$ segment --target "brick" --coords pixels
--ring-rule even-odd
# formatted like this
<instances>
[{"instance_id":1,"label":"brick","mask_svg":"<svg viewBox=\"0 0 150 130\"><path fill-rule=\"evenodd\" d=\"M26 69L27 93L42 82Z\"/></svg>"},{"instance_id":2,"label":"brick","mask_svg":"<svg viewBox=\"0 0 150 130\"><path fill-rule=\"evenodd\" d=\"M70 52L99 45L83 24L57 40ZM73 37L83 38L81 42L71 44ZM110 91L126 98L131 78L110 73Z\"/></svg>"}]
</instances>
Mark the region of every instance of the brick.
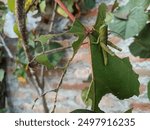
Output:
<instances>
[{"instance_id":1,"label":"brick","mask_svg":"<svg viewBox=\"0 0 150 130\"><path fill-rule=\"evenodd\" d=\"M88 80L89 77L91 73L91 69L88 67L84 67L86 68L80 68L82 69L78 68L77 71L76 69L74 73L76 78L80 79L84 81Z\"/></svg>"},{"instance_id":2,"label":"brick","mask_svg":"<svg viewBox=\"0 0 150 130\"><path fill-rule=\"evenodd\" d=\"M81 90L89 86L89 83L75 83L73 84L69 83L71 84L67 83L63 83L61 88L66 89L72 89L79 90L77 89ZM56 87L58 85L56 84L52 85Z\"/></svg>"},{"instance_id":3,"label":"brick","mask_svg":"<svg viewBox=\"0 0 150 130\"><path fill-rule=\"evenodd\" d=\"M84 48L80 48L82 49L79 49L78 53L77 53L72 62L72 64L77 63L75 62L81 61L85 62L89 64L91 63L91 56L89 50Z\"/></svg>"},{"instance_id":4,"label":"brick","mask_svg":"<svg viewBox=\"0 0 150 130\"><path fill-rule=\"evenodd\" d=\"M135 102L130 105L133 107L133 111L137 111L146 112L150 112L150 103L137 103Z\"/></svg>"},{"instance_id":5,"label":"brick","mask_svg":"<svg viewBox=\"0 0 150 130\"><path fill-rule=\"evenodd\" d=\"M110 41L114 44L119 44L117 43L121 42L121 38L120 38L116 36L111 36L110 38L109 36L109 41Z\"/></svg>"},{"instance_id":6,"label":"brick","mask_svg":"<svg viewBox=\"0 0 150 130\"><path fill-rule=\"evenodd\" d=\"M91 72L91 57L89 48L89 39L85 39L84 42L88 42L88 44L82 45L77 54L74 58L71 64L65 77L60 90L58 94L58 100L56 110L56 112L69 112L77 108L84 108L84 104L81 98L81 90L89 86L89 82L83 82L87 79ZM10 75L14 70L14 66L10 61L7 71L9 77L8 81L10 92L9 99L10 97L15 110L16 109L20 112L43 112L43 107L41 102L41 98L37 102L33 110L31 109L32 103L38 96L38 95L32 85L27 84L23 86L22 84L18 84L16 80L12 79ZM139 79L141 84L140 89L140 94L146 93L146 86L150 76L150 70L148 64L142 64L150 61L150 59L142 59L138 57L134 57L130 52L128 47L133 39L124 41L118 37L110 35L109 38L110 41L118 46L124 50L121 52L115 51L118 56L122 58L129 56L131 62L136 73L140 75ZM106 111L111 112L109 111L118 112L123 111L127 104L124 104L115 97L103 97L103 107ZM51 90L57 87L60 77L62 73L62 69L57 69L55 70L45 71L46 79L45 77L46 82L46 86L45 90ZM145 96L139 98L138 97L131 103L135 111L137 110L150 112L150 104L144 102L147 102L146 96ZM94 9L88 14L84 17L80 17L91 30L94 23L96 18L97 9ZM64 59L60 62L60 66L64 66L67 60L72 56L73 50L71 49L67 49L65 55ZM55 97L55 93L48 93L46 97L48 104L48 106L51 110L53 103ZM69 46L76 37L72 37L68 40L63 40L63 36L57 39L61 41L63 47ZM13 40L9 40L9 47L13 49L10 50L16 50L16 44L11 44ZM41 24L42 30L46 30L49 25ZM131 102L129 100L128 104L129 106Z\"/></svg>"},{"instance_id":7,"label":"brick","mask_svg":"<svg viewBox=\"0 0 150 130\"><path fill-rule=\"evenodd\" d=\"M81 106L83 106L84 109L85 105L81 97L81 93L77 95L75 99L76 103Z\"/></svg>"},{"instance_id":8,"label":"brick","mask_svg":"<svg viewBox=\"0 0 150 130\"><path fill-rule=\"evenodd\" d=\"M138 74L141 76L150 76L150 70L144 69L138 69L134 68L133 70Z\"/></svg>"},{"instance_id":9,"label":"brick","mask_svg":"<svg viewBox=\"0 0 150 130\"><path fill-rule=\"evenodd\" d=\"M51 93L47 93L45 97L46 97L47 101L50 103L54 102L55 97L56 93L52 92ZM62 95L58 94L57 102L58 100L58 102L62 102L68 99L67 98L65 95Z\"/></svg>"},{"instance_id":10,"label":"brick","mask_svg":"<svg viewBox=\"0 0 150 130\"><path fill-rule=\"evenodd\" d=\"M145 92L147 88L146 85L141 84L139 89L140 93L141 94Z\"/></svg>"},{"instance_id":11,"label":"brick","mask_svg":"<svg viewBox=\"0 0 150 130\"><path fill-rule=\"evenodd\" d=\"M44 111L43 106L41 105L35 105L35 106L32 111L36 113L40 113L38 112L43 113ZM30 110L29 109L31 110L31 107L29 105L28 107L27 105L26 110Z\"/></svg>"},{"instance_id":12,"label":"brick","mask_svg":"<svg viewBox=\"0 0 150 130\"><path fill-rule=\"evenodd\" d=\"M150 58L141 58L137 56L138 57L136 57L132 55L129 56L131 62L135 63L133 62L139 62L140 63L141 62L150 61Z\"/></svg>"}]
</instances>

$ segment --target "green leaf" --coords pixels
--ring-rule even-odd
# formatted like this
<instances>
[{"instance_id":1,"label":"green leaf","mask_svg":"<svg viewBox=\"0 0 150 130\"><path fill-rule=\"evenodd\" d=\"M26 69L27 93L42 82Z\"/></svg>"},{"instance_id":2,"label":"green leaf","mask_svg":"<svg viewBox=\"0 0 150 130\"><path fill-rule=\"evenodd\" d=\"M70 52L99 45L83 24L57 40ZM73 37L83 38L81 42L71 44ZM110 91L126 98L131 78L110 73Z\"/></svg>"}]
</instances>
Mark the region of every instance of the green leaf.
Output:
<instances>
[{"instance_id":1,"label":"green leaf","mask_svg":"<svg viewBox=\"0 0 150 130\"><path fill-rule=\"evenodd\" d=\"M89 89L90 88L86 88L82 90L81 97L83 101L87 107L92 105L92 102L90 98L87 98L88 93Z\"/></svg>"},{"instance_id":2,"label":"green leaf","mask_svg":"<svg viewBox=\"0 0 150 130\"><path fill-rule=\"evenodd\" d=\"M92 110L96 112L103 112L99 109L98 105L101 99L105 94L110 93L114 94L116 96L120 99L123 99L128 98L134 95L138 95L139 93L139 85L138 76L133 70L128 58L121 59L116 56L112 56L108 54L107 59L108 57L108 64L106 65L104 64L103 59L103 55L102 48L99 47L99 44L94 44L96 43L98 38L99 38L99 33L98 35L97 31L93 31L89 36L91 45L90 43L91 56L93 77L92 76L93 79L90 86L88 95L87 96L87 100L89 97L92 101ZM103 4L101 4L99 8L99 13L98 11L99 17L98 15L97 20L95 25L95 29L97 30L103 25L102 23L106 24L105 23L105 13L106 15L105 5Z\"/></svg>"},{"instance_id":3,"label":"green leaf","mask_svg":"<svg viewBox=\"0 0 150 130\"><path fill-rule=\"evenodd\" d=\"M72 113L95 113L95 112L90 110L84 109L77 109L71 112Z\"/></svg>"},{"instance_id":4,"label":"green leaf","mask_svg":"<svg viewBox=\"0 0 150 130\"><path fill-rule=\"evenodd\" d=\"M57 7L57 13L66 18L68 17L67 13L60 7Z\"/></svg>"},{"instance_id":5,"label":"green leaf","mask_svg":"<svg viewBox=\"0 0 150 130\"><path fill-rule=\"evenodd\" d=\"M132 113L133 108L130 109L124 112L125 113Z\"/></svg>"},{"instance_id":6,"label":"green leaf","mask_svg":"<svg viewBox=\"0 0 150 130\"><path fill-rule=\"evenodd\" d=\"M37 41L43 44L47 43L47 41L52 39L52 38L60 36L64 34L65 33L62 33L58 34L51 34L41 35L37 38L34 40Z\"/></svg>"},{"instance_id":7,"label":"green leaf","mask_svg":"<svg viewBox=\"0 0 150 130\"><path fill-rule=\"evenodd\" d=\"M85 27L81 24L79 20L76 20L73 24L72 28L70 29L69 33L71 33L77 36L78 38L72 45L74 52L74 56L76 54L82 43L86 37L86 32Z\"/></svg>"},{"instance_id":8,"label":"green leaf","mask_svg":"<svg viewBox=\"0 0 150 130\"><path fill-rule=\"evenodd\" d=\"M47 58L45 59L49 61L48 64L50 63L52 66L53 67L57 65L64 56L65 52L66 51L61 50L63 51L53 53L51 54L46 54ZM42 53L43 49L46 51L52 50L58 48L62 47L59 43L55 42L50 42L50 44L46 44L42 46L39 44L38 45L40 46L37 46L36 51L38 53ZM43 63L42 62L38 62L42 64L43 64ZM44 64L45 65L47 66L47 64L44 63Z\"/></svg>"},{"instance_id":9,"label":"green leaf","mask_svg":"<svg viewBox=\"0 0 150 130\"><path fill-rule=\"evenodd\" d=\"M8 7L11 12L15 12L15 0L7 0Z\"/></svg>"},{"instance_id":10,"label":"green leaf","mask_svg":"<svg viewBox=\"0 0 150 130\"><path fill-rule=\"evenodd\" d=\"M3 69L0 69L0 81L1 83L4 77L4 73L5 73Z\"/></svg>"},{"instance_id":11,"label":"green leaf","mask_svg":"<svg viewBox=\"0 0 150 130\"><path fill-rule=\"evenodd\" d=\"M95 24L94 27L97 31L99 31L99 27L104 24L106 17L106 12L107 8L106 4L102 3L99 7L98 12L97 19Z\"/></svg>"},{"instance_id":12,"label":"green leaf","mask_svg":"<svg viewBox=\"0 0 150 130\"><path fill-rule=\"evenodd\" d=\"M144 8L145 7L138 7L134 8L132 10L128 10L122 14L117 13L119 14L115 15L117 14L114 15L118 17L115 17L113 21L109 26L111 31L114 32L120 36L125 39L132 37L138 34L144 27L145 26L148 19L148 15L145 13Z\"/></svg>"},{"instance_id":13,"label":"green leaf","mask_svg":"<svg viewBox=\"0 0 150 130\"><path fill-rule=\"evenodd\" d=\"M49 60L47 55L43 54L44 55L37 56L36 59L37 62L44 65L49 69L53 68L54 67Z\"/></svg>"},{"instance_id":14,"label":"green leaf","mask_svg":"<svg viewBox=\"0 0 150 130\"><path fill-rule=\"evenodd\" d=\"M128 4L130 7L131 8L136 7L134 6L139 6L140 7L141 6L145 8L145 9L148 8L149 4L150 6L150 0L130 0Z\"/></svg>"},{"instance_id":15,"label":"green leaf","mask_svg":"<svg viewBox=\"0 0 150 130\"><path fill-rule=\"evenodd\" d=\"M16 69L14 73L17 77L21 77L26 78L27 74L26 76L26 71L24 67L20 67L16 68Z\"/></svg>"},{"instance_id":16,"label":"green leaf","mask_svg":"<svg viewBox=\"0 0 150 130\"><path fill-rule=\"evenodd\" d=\"M96 104L95 103L95 99L96 95L95 94L94 81L92 80L89 87L87 94L86 101L88 99L92 99L92 103Z\"/></svg>"},{"instance_id":17,"label":"green leaf","mask_svg":"<svg viewBox=\"0 0 150 130\"><path fill-rule=\"evenodd\" d=\"M27 11L31 5L32 4L32 0L26 0L25 3L25 10Z\"/></svg>"},{"instance_id":18,"label":"green leaf","mask_svg":"<svg viewBox=\"0 0 150 130\"><path fill-rule=\"evenodd\" d=\"M86 9L93 9L91 8L95 7L96 1L94 0L84 0L84 4Z\"/></svg>"},{"instance_id":19,"label":"green leaf","mask_svg":"<svg viewBox=\"0 0 150 130\"><path fill-rule=\"evenodd\" d=\"M95 106L96 104L96 97L97 99L96 95L95 90L94 80L92 80L88 89L87 95L86 96L86 100L84 101L90 101L90 105L92 101L92 107L91 105L93 111L94 110L95 112L95 108L97 108L96 112L103 113L105 112L103 111L96 107L98 106Z\"/></svg>"},{"instance_id":20,"label":"green leaf","mask_svg":"<svg viewBox=\"0 0 150 130\"><path fill-rule=\"evenodd\" d=\"M142 7L144 10L149 6L150 2L150 0L130 0L126 5L118 8L119 9L114 12L114 13L116 17L123 19L127 19L127 16L131 13L129 12L133 12L131 11L138 7Z\"/></svg>"},{"instance_id":21,"label":"green leaf","mask_svg":"<svg viewBox=\"0 0 150 130\"><path fill-rule=\"evenodd\" d=\"M134 56L138 56L142 58L150 58L150 52L149 54L150 50L150 32L149 34L150 30L150 23L148 24L144 27L144 29L138 34L140 35L136 36L134 41L129 47L129 48L131 52Z\"/></svg>"},{"instance_id":22,"label":"green leaf","mask_svg":"<svg viewBox=\"0 0 150 130\"><path fill-rule=\"evenodd\" d=\"M92 35L94 34L90 35L91 47L92 68L93 74L93 82L91 86L92 87L92 94L90 95L93 95L92 100L95 103L91 104L93 105L92 110L97 111L95 112L99 111L98 105L101 99L105 94L110 93L114 94L116 96L120 99L123 99L128 98L134 95L139 95L139 85L138 76L133 70L128 58L121 59L115 56L108 55L108 65L106 66L104 65L103 60L102 49L99 48L97 44L93 44L97 41L96 40L95 36Z\"/></svg>"},{"instance_id":23,"label":"green leaf","mask_svg":"<svg viewBox=\"0 0 150 130\"><path fill-rule=\"evenodd\" d=\"M147 88L148 95L149 101L150 99L150 83L149 81Z\"/></svg>"},{"instance_id":24,"label":"green leaf","mask_svg":"<svg viewBox=\"0 0 150 130\"><path fill-rule=\"evenodd\" d=\"M64 0L63 1L67 7L67 9L71 12L75 11L73 9L74 1L72 0L66 0L68 1Z\"/></svg>"},{"instance_id":25,"label":"green leaf","mask_svg":"<svg viewBox=\"0 0 150 130\"><path fill-rule=\"evenodd\" d=\"M42 13L45 13L46 3L46 1L45 0L41 2L40 5L40 9Z\"/></svg>"},{"instance_id":26,"label":"green leaf","mask_svg":"<svg viewBox=\"0 0 150 130\"><path fill-rule=\"evenodd\" d=\"M73 8L74 2L73 0L69 0L65 1L67 0L62 0L62 2L66 5L68 10L71 12L73 12ZM67 13L59 6L57 8L57 13L58 13L63 16L66 17L68 17Z\"/></svg>"},{"instance_id":27,"label":"green leaf","mask_svg":"<svg viewBox=\"0 0 150 130\"><path fill-rule=\"evenodd\" d=\"M3 3L2 1L0 1L0 13L1 13L1 11L2 11L6 9L5 3ZM1 14L0 14L1 15Z\"/></svg>"},{"instance_id":28,"label":"green leaf","mask_svg":"<svg viewBox=\"0 0 150 130\"><path fill-rule=\"evenodd\" d=\"M7 6L6 8L5 2L4 4L1 0L0 3L0 32L4 31L3 30L3 28L5 20L5 16L7 11Z\"/></svg>"},{"instance_id":29,"label":"green leaf","mask_svg":"<svg viewBox=\"0 0 150 130\"><path fill-rule=\"evenodd\" d=\"M34 42L35 36L33 34L29 34L28 37L29 37L28 40L29 38L28 45L31 46L33 48L35 48L36 42Z\"/></svg>"},{"instance_id":30,"label":"green leaf","mask_svg":"<svg viewBox=\"0 0 150 130\"><path fill-rule=\"evenodd\" d=\"M118 0L115 0L115 1L112 7L111 12L113 12L118 6L119 8L119 5Z\"/></svg>"},{"instance_id":31,"label":"green leaf","mask_svg":"<svg viewBox=\"0 0 150 130\"><path fill-rule=\"evenodd\" d=\"M17 22L16 24L15 22L13 29L15 33L16 33L19 38L21 38L21 34L18 28Z\"/></svg>"},{"instance_id":32,"label":"green leaf","mask_svg":"<svg viewBox=\"0 0 150 130\"><path fill-rule=\"evenodd\" d=\"M0 32L2 32L4 23L4 20L2 19L0 19Z\"/></svg>"},{"instance_id":33,"label":"green leaf","mask_svg":"<svg viewBox=\"0 0 150 130\"><path fill-rule=\"evenodd\" d=\"M56 53L50 54L49 53L48 58L52 65L55 66L59 63L64 56L65 52L64 50L61 51ZM50 49L50 50L62 47L59 43L55 42L51 42L48 48L47 46L47 49L46 49L46 45L45 48L46 51L48 49Z\"/></svg>"},{"instance_id":34,"label":"green leaf","mask_svg":"<svg viewBox=\"0 0 150 130\"><path fill-rule=\"evenodd\" d=\"M26 56L25 55L24 51L21 45L21 42L23 41L19 40L18 39L17 48L17 54L15 55L17 55L16 59L17 57L17 62L22 64L26 66L29 62Z\"/></svg>"},{"instance_id":35,"label":"green leaf","mask_svg":"<svg viewBox=\"0 0 150 130\"><path fill-rule=\"evenodd\" d=\"M114 16L113 15L111 12L107 12L105 22L107 25L110 24Z\"/></svg>"},{"instance_id":36,"label":"green leaf","mask_svg":"<svg viewBox=\"0 0 150 130\"><path fill-rule=\"evenodd\" d=\"M92 81L90 86L88 96L87 94L87 99L89 99L89 97L92 101L92 110L96 111L97 112L103 112L98 108L98 104L103 96L108 93L112 93L116 96L121 99L127 98L135 94L139 94L138 86L139 87L138 77L133 71L128 59L120 59L117 57L113 57L109 55L108 56L108 65L106 66L104 65L103 60L102 48L101 47L100 49L98 44L94 44L97 40L99 36L96 30L90 36L91 45L90 49L91 49L92 66L93 76L93 81ZM99 8L99 13L98 11L99 16L98 16L96 21L95 28L97 31L104 23L105 25L106 15L106 11L105 4L101 4ZM129 83L130 75L133 80L130 86ZM127 73L129 73L129 75L126 75L125 73L120 71L121 70L125 70L126 74Z\"/></svg>"},{"instance_id":37,"label":"green leaf","mask_svg":"<svg viewBox=\"0 0 150 130\"><path fill-rule=\"evenodd\" d=\"M96 7L96 0L81 0L77 2L80 7L80 11L83 13L88 13L86 12L90 10L95 7ZM76 1L78 0L74 0Z\"/></svg>"}]
</instances>

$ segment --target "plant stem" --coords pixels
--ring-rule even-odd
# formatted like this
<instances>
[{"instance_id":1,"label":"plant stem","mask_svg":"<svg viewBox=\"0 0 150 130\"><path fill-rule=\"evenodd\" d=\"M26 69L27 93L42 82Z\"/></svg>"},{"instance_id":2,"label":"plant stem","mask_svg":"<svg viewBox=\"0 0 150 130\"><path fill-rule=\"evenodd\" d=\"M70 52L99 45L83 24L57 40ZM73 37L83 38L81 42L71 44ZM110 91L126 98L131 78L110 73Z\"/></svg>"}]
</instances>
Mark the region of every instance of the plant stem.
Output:
<instances>
[{"instance_id":1,"label":"plant stem","mask_svg":"<svg viewBox=\"0 0 150 130\"><path fill-rule=\"evenodd\" d=\"M41 87L42 93L44 93L45 83L45 74L44 76L45 67L43 64L41 67L41 79L42 89ZM58 3L54 2L54 6L51 18L50 22L51 21L49 29L49 34L52 30L52 29L55 17L55 12L57 4ZM47 113L49 112L49 109L48 109L45 97L45 95L42 96L43 104L46 114ZM44 48L42 53L46 53L45 52ZM51 40L48 40L48 44L50 41Z\"/></svg>"},{"instance_id":2,"label":"plant stem","mask_svg":"<svg viewBox=\"0 0 150 130\"><path fill-rule=\"evenodd\" d=\"M10 50L7 46L2 36L1 35L0 33L0 40L2 44L2 45L7 53L9 57L9 58L13 59L13 56Z\"/></svg>"},{"instance_id":3,"label":"plant stem","mask_svg":"<svg viewBox=\"0 0 150 130\"><path fill-rule=\"evenodd\" d=\"M21 43L26 57L29 63L32 58L32 54L31 56L30 50L28 44L28 37L26 27L26 13L24 8L25 6L25 0L16 0L16 12L17 22L18 28L20 32L22 40L22 42ZM29 73L31 76L32 80L34 80L38 87L39 89L40 87L42 93L44 90L44 88L40 82L38 75L36 74L34 70L30 67L29 68ZM48 109L45 97L43 95L42 100L44 109L44 113L45 111L47 114L48 110Z\"/></svg>"},{"instance_id":4,"label":"plant stem","mask_svg":"<svg viewBox=\"0 0 150 130\"><path fill-rule=\"evenodd\" d=\"M30 62L30 63L34 62L37 57L42 55L45 54L53 54L64 50L72 48L72 45L69 45L71 46L57 48L55 49L50 50L43 52L45 53L42 52L33 57L33 58ZM82 43L82 45L88 44L88 42L84 42L86 43Z\"/></svg>"},{"instance_id":5,"label":"plant stem","mask_svg":"<svg viewBox=\"0 0 150 130\"><path fill-rule=\"evenodd\" d=\"M50 90L43 93L38 97L34 100L34 102L32 106L32 110L33 109L37 101L42 97L51 92L56 92L56 89L52 90Z\"/></svg>"},{"instance_id":6,"label":"plant stem","mask_svg":"<svg viewBox=\"0 0 150 130\"><path fill-rule=\"evenodd\" d=\"M49 34L52 30L52 28L54 23L55 15L57 13L55 13L57 5L56 1L55 3L54 1L54 6L52 14L50 21L51 22L49 28Z\"/></svg>"},{"instance_id":7,"label":"plant stem","mask_svg":"<svg viewBox=\"0 0 150 130\"><path fill-rule=\"evenodd\" d=\"M55 0L55 2L57 2L59 6L63 9L73 23L75 20L75 18L72 14L62 2L61 0Z\"/></svg>"},{"instance_id":8,"label":"plant stem","mask_svg":"<svg viewBox=\"0 0 150 130\"><path fill-rule=\"evenodd\" d=\"M52 110L51 113L54 113L56 108L57 99L59 90L63 81L65 75L70 64L74 57L73 55L71 59L70 59L66 65L66 67L65 67L60 79L60 80L57 86L56 91L57 89L54 101L54 105Z\"/></svg>"}]
</instances>

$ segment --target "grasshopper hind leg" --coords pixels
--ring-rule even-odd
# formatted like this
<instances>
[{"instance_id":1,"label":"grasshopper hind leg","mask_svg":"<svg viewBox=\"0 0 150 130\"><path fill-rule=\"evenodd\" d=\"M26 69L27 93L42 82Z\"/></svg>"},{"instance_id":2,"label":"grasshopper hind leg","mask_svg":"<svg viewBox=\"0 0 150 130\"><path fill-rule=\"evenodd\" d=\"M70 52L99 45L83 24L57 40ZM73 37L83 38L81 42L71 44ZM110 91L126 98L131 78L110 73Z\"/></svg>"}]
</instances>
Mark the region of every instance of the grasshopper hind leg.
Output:
<instances>
[{"instance_id":1,"label":"grasshopper hind leg","mask_svg":"<svg viewBox=\"0 0 150 130\"><path fill-rule=\"evenodd\" d=\"M108 63L108 55L106 51L102 49L103 59L105 67Z\"/></svg>"}]
</instances>

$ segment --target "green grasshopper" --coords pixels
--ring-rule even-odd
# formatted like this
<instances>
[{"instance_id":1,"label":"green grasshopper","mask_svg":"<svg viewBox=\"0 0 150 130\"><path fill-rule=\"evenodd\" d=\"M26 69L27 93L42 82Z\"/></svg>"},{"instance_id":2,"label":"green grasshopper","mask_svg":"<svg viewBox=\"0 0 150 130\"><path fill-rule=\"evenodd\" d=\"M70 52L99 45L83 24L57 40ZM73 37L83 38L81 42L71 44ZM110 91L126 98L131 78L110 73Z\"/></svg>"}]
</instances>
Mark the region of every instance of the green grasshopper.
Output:
<instances>
[{"instance_id":1,"label":"green grasshopper","mask_svg":"<svg viewBox=\"0 0 150 130\"><path fill-rule=\"evenodd\" d=\"M121 51L123 50L112 43L113 42L108 41L108 25L104 24L102 24L99 29L99 33L98 31L99 36L97 40L96 44L99 44L100 50L102 47L102 52L104 63L104 65L107 65L108 63L108 54L112 55L110 56L115 56L115 53L110 49L109 49L108 45L112 47L117 50Z\"/></svg>"}]
</instances>

